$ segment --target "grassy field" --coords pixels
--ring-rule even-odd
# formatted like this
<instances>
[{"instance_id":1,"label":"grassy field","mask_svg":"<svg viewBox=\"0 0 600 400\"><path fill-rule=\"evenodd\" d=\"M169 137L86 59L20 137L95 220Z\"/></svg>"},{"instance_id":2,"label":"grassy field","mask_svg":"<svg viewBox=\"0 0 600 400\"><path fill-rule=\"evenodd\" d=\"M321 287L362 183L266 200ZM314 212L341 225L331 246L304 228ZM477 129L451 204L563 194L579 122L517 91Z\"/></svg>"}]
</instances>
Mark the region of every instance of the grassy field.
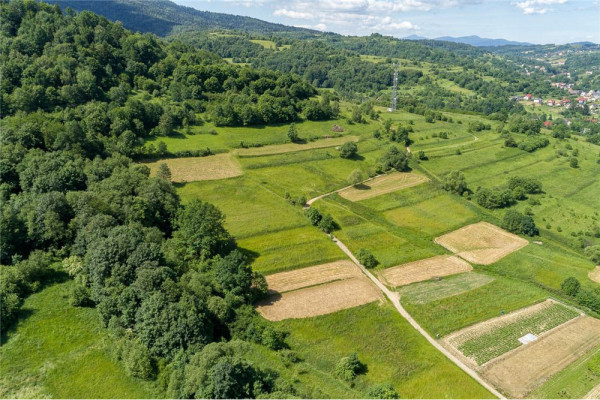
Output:
<instances>
[{"instance_id":1,"label":"grassy field","mask_svg":"<svg viewBox=\"0 0 600 400\"><path fill-rule=\"evenodd\" d=\"M332 381L339 379L333 375L336 361L352 352L357 352L359 359L367 365L368 371L363 375L359 375L354 386L344 382L342 392L328 393L315 382L315 390L310 397L364 397L369 387L379 383L391 383L402 398L489 398L490 394L433 348L388 304L380 305L375 303L324 316L300 320L290 320L279 323L282 327L291 331L289 341L291 345L310 368L318 370Z\"/></svg>"},{"instance_id":2,"label":"grassy field","mask_svg":"<svg viewBox=\"0 0 600 400\"><path fill-rule=\"evenodd\" d=\"M68 296L72 281L48 287L26 299L21 316L16 326L2 334L2 347L0 351L0 398L153 398L161 396L160 391L151 383L128 377L122 367L110 357L110 341L101 325L95 310L90 308L76 308L69 305Z\"/></svg>"}]
</instances>

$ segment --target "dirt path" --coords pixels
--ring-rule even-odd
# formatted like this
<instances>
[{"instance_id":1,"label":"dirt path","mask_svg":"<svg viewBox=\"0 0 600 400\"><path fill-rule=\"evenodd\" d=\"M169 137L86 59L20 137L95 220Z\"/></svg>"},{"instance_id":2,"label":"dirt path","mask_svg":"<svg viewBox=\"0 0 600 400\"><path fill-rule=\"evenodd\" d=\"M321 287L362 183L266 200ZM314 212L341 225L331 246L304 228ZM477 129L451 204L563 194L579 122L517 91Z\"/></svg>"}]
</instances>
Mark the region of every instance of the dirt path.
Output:
<instances>
[{"instance_id":1,"label":"dirt path","mask_svg":"<svg viewBox=\"0 0 600 400\"><path fill-rule=\"evenodd\" d=\"M595 387L589 392L584 396L584 399L599 399L600 397L600 385L598 385Z\"/></svg>"},{"instance_id":2,"label":"dirt path","mask_svg":"<svg viewBox=\"0 0 600 400\"><path fill-rule=\"evenodd\" d=\"M344 243L332 235L333 240L338 246L351 260L357 264L362 271L385 295L392 303L400 314L423 336L437 349L455 364L469 375L485 388L500 399L504 399L505 397L485 381L473 370L448 351L425 331L402 306L399 300L399 294L388 289L369 271L358 261ZM315 201L317 198L311 200Z\"/></svg>"}]
</instances>

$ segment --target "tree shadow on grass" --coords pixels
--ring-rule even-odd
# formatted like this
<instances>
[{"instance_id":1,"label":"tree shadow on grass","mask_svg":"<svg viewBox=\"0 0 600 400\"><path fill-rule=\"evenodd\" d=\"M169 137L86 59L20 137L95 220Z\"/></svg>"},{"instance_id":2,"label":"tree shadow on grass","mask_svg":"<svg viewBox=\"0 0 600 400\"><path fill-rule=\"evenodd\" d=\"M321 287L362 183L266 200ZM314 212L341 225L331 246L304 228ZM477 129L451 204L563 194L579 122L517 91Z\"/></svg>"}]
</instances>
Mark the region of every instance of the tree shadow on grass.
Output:
<instances>
[{"instance_id":1,"label":"tree shadow on grass","mask_svg":"<svg viewBox=\"0 0 600 400\"><path fill-rule=\"evenodd\" d=\"M370 190L371 188L372 187L364 183L360 183L358 184L353 186L355 189L360 190Z\"/></svg>"},{"instance_id":2,"label":"tree shadow on grass","mask_svg":"<svg viewBox=\"0 0 600 400\"><path fill-rule=\"evenodd\" d=\"M252 264L260 255L261 254L257 252L252 250L240 247L236 248L243 254L246 256L248 264Z\"/></svg>"}]
</instances>

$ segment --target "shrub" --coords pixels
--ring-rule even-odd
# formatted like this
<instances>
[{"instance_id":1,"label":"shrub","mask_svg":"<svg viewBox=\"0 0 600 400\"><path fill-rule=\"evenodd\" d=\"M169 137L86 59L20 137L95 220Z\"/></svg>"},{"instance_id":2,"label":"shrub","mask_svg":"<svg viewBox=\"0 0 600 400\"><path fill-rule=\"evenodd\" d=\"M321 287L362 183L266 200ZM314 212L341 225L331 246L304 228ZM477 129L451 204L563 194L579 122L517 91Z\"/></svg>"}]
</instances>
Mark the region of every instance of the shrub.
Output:
<instances>
[{"instance_id":1,"label":"shrub","mask_svg":"<svg viewBox=\"0 0 600 400\"><path fill-rule=\"evenodd\" d=\"M523 189L527 194L535 194L542 193L542 183L538 180L534 178L528 178L524 177L514 176L515 177L510 177L508 181L508 185L509 189L513 190L519 187Z\"/></svg>"},{"instance_id":2,"label":"shrub","mask_svg":"<svg viewBox=\"0 0 600 400\"><path fill-rule=\"evenodd\" d=\"M287 347L285 340L287 333L283 331L277 330L270 327L266 327L263 332L261 339L261 344L273 350L278 350L283 349Z\"/></svg>"},{"instance_id":3,"label":"shrub","mask_svg":"<svg viewBox=\"0 0 600 400\"><path fill-rule=\"evenodd\" d=\"M420 160L428 160L428 158L425 153L424 151L419 151L417 154L417 158Z\"/></svg>"},{"instance_id":4,"label":"shrub","mask_svg":"<svg viewBox=\"0 0 600 400\"><path fill-rule=\"evenodd\" d=\"M358 146L355 142L349 141L350 142L345 142L340 148L340 157L346 159L351 158L355 156L358 150Z\"/></svg>"},{"instance_id":5,"label":"shrub","mask_svg":"<svg viewBox=\"0 0 600 400\"><path fill-rule=\"evenodd\" d=\"M475 199L478 204L486 208L490 209L503 208L508 207L515 203L515 199L511 190L493 190L485 188L479 188L475 194Z\"/></svg>"},{"instance_id":6,"label":"shrub","mask_svg":"<svg viewBox=\"0 0 600 400\"><path fill-rule=\"evenodd\" d=\"M341 358L336 365L335 370L335 374L343 379L347 381L351 381L364 369L364 365L360 362L356 353L351 353L349 356Z\"/></svg>"},{"instance_id":7,"label":"shrub","mask_svg":"<svg viewBox=\"0 0 600 400\"><path fill-rule=\"evenodd\" d=\"M524 215L514 210L508 210L505 214L502 222L501 227L513 233L520 234L525 234L529 236L534 236L540 233L534 222L532 216Z\"/></svg>"},{"instance_id":8,"label":"shrub","mask_svg":"<svg viewBox=\"0 0 600 400\"><path fill-rule=\"evenodd\" d=\"M596 264L600 264L600 245L593 245L595 246L590 246L585 249L584 254L589 258Z\"/></svg>"},{"instance_id":9,"label":"shrub","mask_svg":"<svg viewBox=\"0 0 600 400\"><path fill-rule=\"evenodd\" d=\"M401 397L391 384L387 383L383 384L376 385L370 388L367 393L367 397L373 399L397 399Z\"/></svg>"},{"instance_id":10,"label":"shrub","mask_svg":"<svg viewBox=\"0 0 600 400\"><path fill-rule=\"evenodd\" d=\"M83 307L88 306L92 304L91 298L91 294L88 288L80 284L76 284L78 285L74 286L71 292L70 301L71 305L78 307Z\"/></svg>"},{"instance_id":11,"label":"shrub","mask_svg":"<svg viewBox=\"0 0 600 400\"><path fill-rule=\"evenodd\" d=\"M361 264L368 268L372 268L378 265L378 262L374 255L368 250L363 248L360 248L357 254L357 258Z\"/></svg>"},{"instance_id":12,"label":"shrub","mask_svg":"<svg viewBox=\"0 0 600 400\"><path fill-rule=\"evenodd\" d=\"M289 127L287 135L289 139L292 143L297 143L299 140L298 132L294 123L291 123Z\"/></svg>"},{"instance_id":13,"label":"shrub","mask_svg":"<svg viewBox=\"0 0 600 400\"><path fill-rule=\"evenodd\" d=\"M358 169L356 169L349 175L348 179L348 183L349 183L354 186L355 186L361 183L364 179L364 177L362 171Z\"/></svg>"},{"instance_id":14,"label":"shrub","mask_svg":"<svg viewBox=\"0 0 600 400\"><path fill-rule=\"evenodd\" d=\"M505 147L517 147L518 145L514 138L511 136L510 136L506 138L504 144Z\"/></svg>"},{"instance_id":15,"label":"shrub","mask_svg":"<svg viewBox=\"0 0 600 400\"><path fill-rule=\"evenodd\" d=\"M579 281L576 278L572 277L568 277L563 281L561 285L561 289L565 294L569 296L574 297L578 294L579 291L581 286Z\"/></svg>"},{"instance_id":16,"label":"shrub","mask_svg":"<svg viewBox=\"0 0 600 400\"><path fill-rule=\"evenodd\" d=\"M447 191L453 193L461 195L467 190L467 186L463 172L457 171L452 171L443 178L442 184L442 188Z\"/></svg>"},{"instance_id":17,"label":"shrub","mask_svg":"<svg viewBox=\"0 0 600 400\"><path fill-rule=\"evenodd\" d=\"M406 152L402 150L400 150L395 146L391 146L382 157L380 160L380 169L383 171L387 171L391 169L394 169L398 171L404 171L408 169L408 156Z\"/></svg>"},{"instance_id":18,"label":"shrub","mask_svg":"<svg viewBox=\"0 0 600 400\"><path fill-rule=\"evenodd\" d=\"M578 168L579 164L578 159L575 157L571 157L569 161L569 164L571 168Z\"/></svg>"}]
</instances>

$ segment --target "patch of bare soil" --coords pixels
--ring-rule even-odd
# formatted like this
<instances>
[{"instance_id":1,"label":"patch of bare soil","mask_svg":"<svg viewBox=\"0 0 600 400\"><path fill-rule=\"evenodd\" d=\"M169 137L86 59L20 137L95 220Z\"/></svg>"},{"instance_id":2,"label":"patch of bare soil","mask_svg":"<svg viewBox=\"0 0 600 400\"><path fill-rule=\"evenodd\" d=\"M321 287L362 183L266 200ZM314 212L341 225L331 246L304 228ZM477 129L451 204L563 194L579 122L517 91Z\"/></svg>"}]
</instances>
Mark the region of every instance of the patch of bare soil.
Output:
<instances>
[{"instance_id":1,"label":"patch of bare soil","mask_svg":"<svg viewBox=\"0 0 600 400\"><path fill-rule=\"evenodd\" d=\"M402 286L417 282L428 280L437 277L442 277L470 271L473 269L470 264L458 257L445 255L441 256L437 256L421 260L386 269L379 274L388 285L395 287Z\"/></svg>"},{"instance_id":2,"label":"patch of bare soil","mask_svg":"<svg viewBox=\"0 0 600 400\"><path fill-rule=\"evenodd\" d=\"M415 173L406 173L396 172L386 175L380 176L355 187L350 187L339 192L339 195L351 201L360 201L406 188L412 187L428 181L429 180L426 176Z\"/></svg>"}]
</instances>

